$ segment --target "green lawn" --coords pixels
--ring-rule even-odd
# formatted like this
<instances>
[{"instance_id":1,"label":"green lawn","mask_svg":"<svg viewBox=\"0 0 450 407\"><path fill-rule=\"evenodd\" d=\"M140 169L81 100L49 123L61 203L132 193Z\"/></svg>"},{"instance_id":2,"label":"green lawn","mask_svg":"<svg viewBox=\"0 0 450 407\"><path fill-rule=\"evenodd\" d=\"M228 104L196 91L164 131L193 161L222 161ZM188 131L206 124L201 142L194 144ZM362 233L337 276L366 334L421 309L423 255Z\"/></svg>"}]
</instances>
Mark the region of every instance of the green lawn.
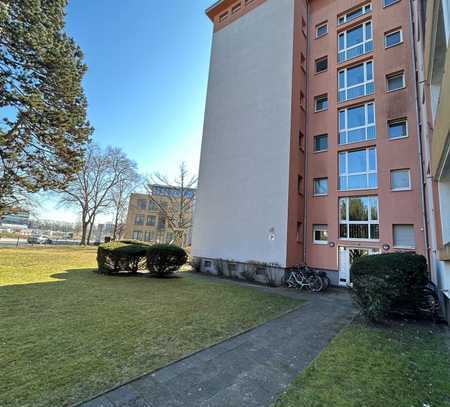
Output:
<instances>
[{"instance_id":1,"label":"green lawn","mask_svg":"<svg viewBox=\"0 0 450 407\"><path fill-rule=\"evenodd\" d=\"M323 407L327 406L340 407L441 407L450 406L450 357L448 339L438 327L396 324L390 328L370 327L355 323L336 338L302 375L300 375L275 405L277 407Z\"/></svg>"},{"instance_id":2,"label":"green lawn","mask_svg":"<svg viewBox=\"0 0 450 407\"><path fill-rule=\"evenodd\" d=\"M107 277L91 272L95 265L95 250L75 248L34 248L30 249L0 249L0 406L62 406L79 401L127 380L162 366L183 356L268 320L299 305L298 301L230 284L194 278L188 274L179 278L162 280L147 278Z\"/></svg>"}]
</instances>

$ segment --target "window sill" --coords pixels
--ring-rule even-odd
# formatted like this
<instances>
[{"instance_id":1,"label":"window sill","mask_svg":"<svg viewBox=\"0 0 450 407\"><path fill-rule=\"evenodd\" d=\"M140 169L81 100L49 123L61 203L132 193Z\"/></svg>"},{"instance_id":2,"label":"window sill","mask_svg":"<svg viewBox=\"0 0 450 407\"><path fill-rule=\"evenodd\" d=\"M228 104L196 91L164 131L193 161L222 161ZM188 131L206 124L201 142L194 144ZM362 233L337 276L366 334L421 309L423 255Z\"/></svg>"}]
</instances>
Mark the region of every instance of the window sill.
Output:
<instances>
[{"instance_id":1,"label":"window sill","mask_svg":"<svg viewBox=\"0 0 450 407\"><path fill-rule=\"evenodd\" d=\"M391 90L388 90L387 88L386 93L391 93L399 91L406 89L406 85L403 86L403 87Z\"/></svg>"},{"instance_id":2,"label":"window sill","mask_svg":"<svg viewBox=\"0 0 450 407\"><path fill-rule=\"evenodd\" d=\"M405 192L412 191L412 188L404 188L400 189L391 189L391 192Z\"/></svg>"},{"instance_id":3,"label":"window sill","mask_svg":"<svg viewBox=\"0 0 450 407\"><path fill-rule=\"evenodd\" d=\"M326 197L329 195L327 194L313 194L313 197L320 197L318 198L322 197Z\"/></svg>"},{"instance_id":4,"label":"window sill","mask_svg":"<svg viewBox=\"0 0 450 407\"><path fill-rule=\"evenodd\" d=\"M385 49L388 50L386 49L390 49L403 44L404 42L402 41L393 45L387 46L385 44Z\"/></svg>"},{"instance_id":5,"label":"window sill","mask_svg":"<svg viewBox=\"0 0 450 407\"><path fill-rule=\"evenodd\" d=\"M317 245L324 246L328 245L328 241L324 242L326 241L313 241L313 244Z\"/></svg>"},{"instance_id":6,"label":"window sill","mask_svg":"<svg viewBox=\"0 0 450 407\"><path fill-rule=\"evenodd\" d=\"M316 154L328 152L328 149L324 149L326 150L321 150L313 151L313 154Z\"/></svg>"},{"instance_id":7,"label":"window sill","mask_svg":"<svg viewBox=\"0 0 450 407\"><path fill-rule=\"evenodd\" d=\"M407 135L405 136L393 138L389 138L388 136L388 141L394 141L399 140L406 139L410 136Z\"/></svg>"}]
</instances>

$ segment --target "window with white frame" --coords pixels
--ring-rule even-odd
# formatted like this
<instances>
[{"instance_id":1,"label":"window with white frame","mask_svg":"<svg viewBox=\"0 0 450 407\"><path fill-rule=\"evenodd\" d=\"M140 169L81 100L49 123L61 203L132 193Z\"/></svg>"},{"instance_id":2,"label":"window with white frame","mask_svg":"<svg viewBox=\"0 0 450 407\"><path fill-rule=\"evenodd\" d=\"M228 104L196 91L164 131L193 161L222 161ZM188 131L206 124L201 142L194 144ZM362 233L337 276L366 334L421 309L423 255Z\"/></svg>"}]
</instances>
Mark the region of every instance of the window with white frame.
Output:
<instances>
[{"instance_id":1,"label":"window with white frame","mask_svg":"<svg viewBox=\"0 0 450 407\"><path fill-rule=\"evenodd\" d=\"M414 225L402 224L394 224L393 227L393 242L395 248L410 249L416 249L416 239Z\"/></svg>"},{"instance_id":2,"label":"window with white frame","mask_svg":"<svg viewBox=\"0 0 450 407\"><path fill-rule=\"evenodd\" d=\"M327 34L328 32L328 25L327 23L323 23L316 26L316 38L319 38Z\"/></svg>"},{"instance_id":3,"label":"window with white frame","mask_svg":"<svg viewBox=\"0 0 450 407\"><path fill-rule=\"evenodd\" d=\"M338 38L338 62L340 63L345 61L373 51L373 40L372 23L369 21L351 29L339 33Z\"/></svg>"},{"instance_id":4,"label":"window with white frame","mask_svg":"<svg viewBox=\"0 0 450 407\"><path fill-rule=\"evenodd\" d=\"M391 170L391 187L392 191L401 191L410 190L411 188L411 177L410 170L408 169L401 169L397 170Z\"/></svg>"},{"instance_id":5,"label":"window with white frame","mask_svg":"<svg viewBox=\"0 0 450 407\"><path fill-rule=\"evenodd\" d=\"M314 178L313 190L314 196L324 196L328 194L328 178L316 178L315 180Z\"/></svg>"},{"instance_id":6,"label":"window with white frame","mask_svg":"<svg viewBox=\"0 0 450 407\"><path fill-rule=\"evenodd\" d=\"M372 147L364 150L347 151L339 153L339 190L344 191L367 189L373 189L378 187L377 166L377 155L376 148Z\"/></svg>"},{"instance_id":7,"label":"window with white frame","mask_svg":"<svg viewBox=\"0 0 450 407\"><path fill-rule=\"evenodd\" d=\"M369 3L365 5L352 10L349 12L338 17L337 24L340 25L344 24L353 20L365 14L370 12L372 9L372 5L373 4Z\"/></svg>"},{"instance_id":8,"label":"window with white frame","mask_svg":"<svg viewBox=\"0 0 450 407\"><path fill-rule=\"evenodd\" d=\"M374 93L374 84L373 61L368 61L351 67L340 70L338 76L339 81L338 101L342 102L364 96L371 95Z\"/></svg>"},{"instance_id":9,"label":"window with white frame","mask_svg":"<svg viewBox=\"0 0 450 407\"><path fill-rule=\"evenodd\" d=\"M375 108L373 101L365 104L345 109L339 110L339 144L341 145L376 139Z\"/></svg>"},{"instance_id":10,"label":"window with white frame","mask_svg":"<svg viewBox=\"0 0 450 407\"><path fill-rule=\"evenodd\" d=\"M317 225L313 225L313 243L316 244L328 244L328 225L323 225L315 224Z\"/></svg>"},{"instance_id":11,"label":"window with white frame","mask_svg":"<svg viewBox=\"0 0 450 407\"><path fill-rule=\"evenodd\" d=\"M328 109L328 96L326 95L323 95L315 97L315 112L317 112L324 111Z\"/></svg>"},{"instance_id":12,"label":"window with white frame","mask_svg":"<svg viewBox=\"0 0 450 407\"><path fill-rule=\"evenodd\" d=\"M405 76L404 71L393 74L387 75L386 79L387 83L387 91L395 91L401 89L405 87Z\"/></svg>"},{"instance_id":13,"label":"window with white frame","mask_svg":"<svg viewBox=\"0 0 450 407\"><path fill-rule=\"evenodd\" d=\"M407 119L398 119L396 120L392 120L388 121L388 135L390 139L398 139L408 137Z\"/></svg>"},{"instance_id":14,"label":"window with white frame","mask_svg":"<svg viewBox=\"0 0 450 407\"><path fill-rule=\"evenodd\" d=\"M371 197L351 197L341 198L339 201L339 206L340 216L339 220L340 224L339 233L340 239L351 240L379 240L379 212L378 197L375 196Z\"/></svg>"},{"instance_id":15,"label":"window with white frame","mask_svg":"<svg viewBox=\"0 0 450 407\"><path fill-rule=\"evenodd\" d=\"M385 48L390 48L395 46L403 42L403 39L402 30L399 29L385 34Z\"/></svg>"}]
</instances>

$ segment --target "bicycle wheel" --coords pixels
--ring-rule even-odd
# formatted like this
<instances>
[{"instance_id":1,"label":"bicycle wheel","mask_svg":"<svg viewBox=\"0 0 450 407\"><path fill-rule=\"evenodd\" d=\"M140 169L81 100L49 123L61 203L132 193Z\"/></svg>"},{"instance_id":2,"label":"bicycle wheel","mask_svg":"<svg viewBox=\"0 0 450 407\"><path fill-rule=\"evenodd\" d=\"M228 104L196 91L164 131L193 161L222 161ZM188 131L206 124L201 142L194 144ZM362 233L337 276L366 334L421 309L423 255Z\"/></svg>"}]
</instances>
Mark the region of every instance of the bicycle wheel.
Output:
<instances>
[{"instance_id":1,"label":"bicycle wheel","mask_svg":"<svg viewBox=\"0 0 450 407\"><path fill-rule=\"evenodd\" d=\"M330 279L325 275L321 275L320 278L322 279L323 285L323 291L327 290L329 288L330 284Z\"/></svg>"},{"instance_id":2,"label":"bicycle wheel","mask_svg":"<svg viewBox=\"0 0 450 407\"><path fill-rule=\"evenodd\" d=\"M309 279L310 286L310 290L313 292L319 292L323 290L323 280L317 275L312 275Z\"/></svg>"}]
</instances>

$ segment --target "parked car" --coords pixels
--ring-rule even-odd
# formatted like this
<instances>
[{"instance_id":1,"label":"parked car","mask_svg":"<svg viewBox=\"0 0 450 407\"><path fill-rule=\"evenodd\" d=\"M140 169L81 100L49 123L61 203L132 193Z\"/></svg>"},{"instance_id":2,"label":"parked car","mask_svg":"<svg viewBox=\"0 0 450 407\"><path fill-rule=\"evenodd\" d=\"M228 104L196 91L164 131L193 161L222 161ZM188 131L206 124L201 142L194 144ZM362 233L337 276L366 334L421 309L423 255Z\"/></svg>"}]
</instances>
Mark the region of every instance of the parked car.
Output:
<instances>
[{"instance_id":1,"label":"parked car","mask_svg":"<svg viewBox=\"0 0 450 407\"><path fill-rule=\"evenodd\" d=\"M52 244L53 242L48 236L42 235L38 236L34 235L36 236L30 236L27 240L28 243L31 244Z\"/></svg>"}]
</instances>

